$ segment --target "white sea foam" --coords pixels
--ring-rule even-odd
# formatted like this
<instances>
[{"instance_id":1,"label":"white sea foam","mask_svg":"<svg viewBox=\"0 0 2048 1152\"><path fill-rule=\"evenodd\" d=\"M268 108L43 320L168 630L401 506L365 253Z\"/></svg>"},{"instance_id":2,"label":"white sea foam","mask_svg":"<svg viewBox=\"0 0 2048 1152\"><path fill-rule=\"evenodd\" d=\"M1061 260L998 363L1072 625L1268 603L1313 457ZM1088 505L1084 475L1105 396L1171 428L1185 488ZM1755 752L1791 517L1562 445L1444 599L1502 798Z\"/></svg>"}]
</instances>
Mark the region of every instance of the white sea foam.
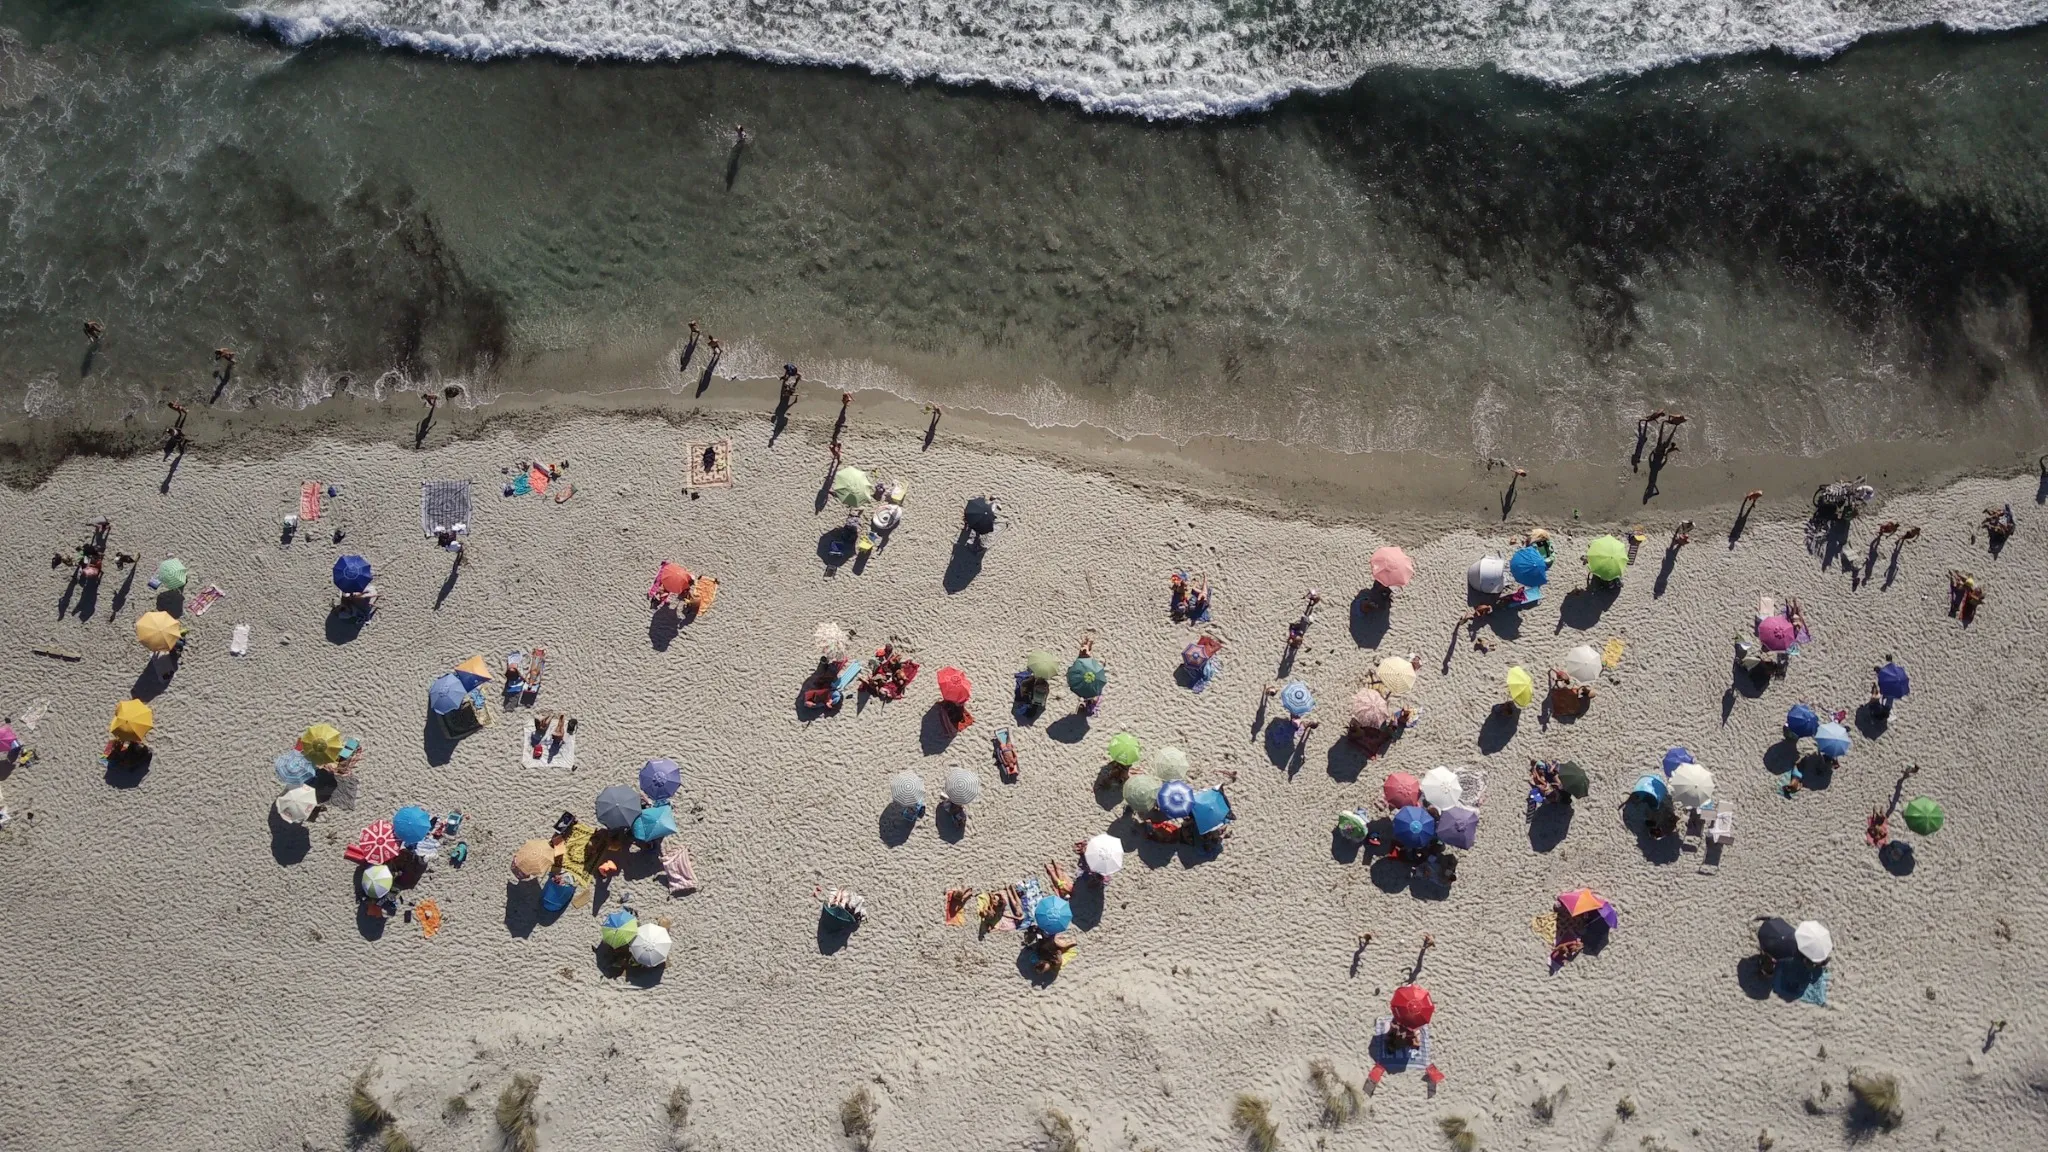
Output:
<instances>
[{"instance_id":1,"label":"white sea foam","mask_svg":"<svg viewBox=\"0 0 2048 1152\"><path fill-rule=\"evenodd\" d=\"M707 0L276 0L239 10L244 20L294 45L341 34L429 53L475 58L547 53L573 58L670 59L728 53L779 63L848 66L901 78L992 84L1074 102L1092 111L1172 118L1225 114L1262 107L1292 92L1339 89L1374 68L1491 68L1564 85L1696 59L1769 50L1826 56L1869 34L1935 25L1963 31L2005 30L2048 20L2048 0L1400 0L1311 0L1248 10L1227 0L867 0L769 0L741 5Z\"/></svg>"}]
</instances>

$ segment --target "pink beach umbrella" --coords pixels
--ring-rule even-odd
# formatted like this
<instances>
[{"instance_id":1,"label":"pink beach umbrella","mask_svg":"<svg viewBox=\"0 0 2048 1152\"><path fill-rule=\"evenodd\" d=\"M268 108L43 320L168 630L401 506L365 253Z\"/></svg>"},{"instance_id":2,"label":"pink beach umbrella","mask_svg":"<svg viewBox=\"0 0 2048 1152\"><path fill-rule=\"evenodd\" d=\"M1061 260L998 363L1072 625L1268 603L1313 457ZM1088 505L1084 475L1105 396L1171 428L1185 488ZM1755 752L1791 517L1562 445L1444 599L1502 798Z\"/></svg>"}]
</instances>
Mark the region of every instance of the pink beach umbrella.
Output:
<instances>
[{"instance_id":1,"label":"pink beach umbrella","mask_svg":"<svg viewBox=\"0 0 2048 1152\"><path fill-rule=\"evenodd\" d=\"M1383 695L1370 688L1361 688L1352 699L1352 724L1362 728L1380 728L1391 722L1394 716Z\"/></svg>"},{"instance_id":2,"label":"pink beach umbrella","mask_svg":"<svg viewBox=\"0 0 2048 1152\"><path fill-rule=\"evenodd\" d=\"M1401 808L1420 805L1421 801L1420 782L1413 775L1403 772L1392 772L1386 777L1383 787L1383 794L1388 805L1397 810Z\"/></svg>"},{"instance_id":3,"label":"pink beach umbrella","mask_svg":"<svg viewBox=\"0 0 2048 1152\"><path fill-rule=\"evenodd\" d=\"M1791 620L1781 615L1773 615L1758 621L1756 632L1765 650L1776 652L1787 651L1794 642L1795 630Z\"/></svg>"},{"instance_id":4,"label":"pink beach umbrella","mask_svg":"<svg viewBox=\"0 0 2048 1152\"><path fill-rule=\"evenodd\" d=\"M1414 574L1414 563L1400 547L1387 546L1376 550L1370 558L1371 571L1374 581L1389 588L1400 588L1410 583Z\"/></svg>"}]
</instances>

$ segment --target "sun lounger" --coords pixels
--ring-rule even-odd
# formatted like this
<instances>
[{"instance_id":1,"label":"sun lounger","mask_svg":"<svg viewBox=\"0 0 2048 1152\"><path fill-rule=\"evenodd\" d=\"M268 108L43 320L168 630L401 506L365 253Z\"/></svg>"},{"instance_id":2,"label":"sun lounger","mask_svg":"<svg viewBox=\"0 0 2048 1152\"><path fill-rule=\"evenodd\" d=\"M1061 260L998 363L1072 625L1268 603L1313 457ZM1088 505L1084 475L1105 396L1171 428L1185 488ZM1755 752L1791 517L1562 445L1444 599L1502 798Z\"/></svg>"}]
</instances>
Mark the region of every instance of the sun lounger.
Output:
<instances>
[{"instance_id":1,"label":"sun lounger","mask_svg":"<svg viewBox=\"0 0 2048 1152\"><path fill-rule=\"evenodd\" d=\"M246 655L249 645L250 627L247 623L235 625L231 638L230 649L231 654L238 656Z\"/></svg>"},{"instance_id":2,"label":"sun lounger","mask_svg":"<svg viewBox=\"0 0 2048 1152\"><path fill-rule=\"evenodd\" d=\"M1735 842L1735 818L1733 801L1718 798L1711 802L1711 808L1701 813L1710 817L1703 837L1710 843L1726 845Z\"/></svg>"},{"instance_id":3,"label":"sun lounger","mask_svg":"<svg viewBox=\"0 0 2048 1152\"><path fill-rule=\"evenodd\" d=\"M457 525L468 525L472 518L471 482L467 480L453 481L422 481L422 529L424 536L436 536L438 531L455 529Z\"/></svg>"}]
</instances>

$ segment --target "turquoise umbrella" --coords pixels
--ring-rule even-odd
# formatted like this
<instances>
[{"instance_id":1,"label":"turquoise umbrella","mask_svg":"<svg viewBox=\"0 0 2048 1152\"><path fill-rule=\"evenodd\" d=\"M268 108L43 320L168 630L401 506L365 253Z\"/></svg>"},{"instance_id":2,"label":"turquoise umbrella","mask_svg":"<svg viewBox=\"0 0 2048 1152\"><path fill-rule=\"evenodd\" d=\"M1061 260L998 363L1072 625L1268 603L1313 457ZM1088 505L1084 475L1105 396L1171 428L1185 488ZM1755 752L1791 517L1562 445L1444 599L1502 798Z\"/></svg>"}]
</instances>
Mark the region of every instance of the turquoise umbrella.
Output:
<instances>
[{"instance_id":1,"label":"turquoise umbrella","mask_svg":"<svg viewBox=\"0 0 2048 1152\"><path fill-rule=\"evenodd\" d=\"M1078 696L1085 699L1097 698L1106 687L1107 675L1106 669L1100 660L1093 657L1081 657L1070 663L1067 672L1068 687Z\"/></svg>"}]
</instances>

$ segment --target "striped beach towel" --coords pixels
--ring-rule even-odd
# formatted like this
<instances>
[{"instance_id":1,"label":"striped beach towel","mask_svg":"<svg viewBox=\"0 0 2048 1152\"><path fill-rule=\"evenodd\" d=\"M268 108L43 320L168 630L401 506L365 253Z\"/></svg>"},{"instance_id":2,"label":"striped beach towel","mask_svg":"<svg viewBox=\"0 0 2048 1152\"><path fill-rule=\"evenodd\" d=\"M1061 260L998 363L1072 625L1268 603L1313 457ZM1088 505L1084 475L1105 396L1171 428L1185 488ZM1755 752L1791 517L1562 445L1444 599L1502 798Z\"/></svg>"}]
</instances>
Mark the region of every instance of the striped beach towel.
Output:
<instances>
[{"instance_id":1,"label":"striped beach towel","mask_svg":"<svg viewBox=\"0 0 2048 1152\"><path fill-rule=\"evenodd\" d=\"M317 482L304 482L301 487L300 494L299 517L301 521L317 521L321 516L322 508L321 504L322 488Z\"/></svg>"},{"instance_id":2,"label":"striped beach towel","mask_svg":"<svg viewBox=\"0 0 2048 1152\"><path fill-rule=\"evenodd\" d=\"M438 529L451 529L458 525L468 525L472 515L471 482L467 480L422 481L422 532L429 537L435 535Z\"/></svg>"}]
</instances>

